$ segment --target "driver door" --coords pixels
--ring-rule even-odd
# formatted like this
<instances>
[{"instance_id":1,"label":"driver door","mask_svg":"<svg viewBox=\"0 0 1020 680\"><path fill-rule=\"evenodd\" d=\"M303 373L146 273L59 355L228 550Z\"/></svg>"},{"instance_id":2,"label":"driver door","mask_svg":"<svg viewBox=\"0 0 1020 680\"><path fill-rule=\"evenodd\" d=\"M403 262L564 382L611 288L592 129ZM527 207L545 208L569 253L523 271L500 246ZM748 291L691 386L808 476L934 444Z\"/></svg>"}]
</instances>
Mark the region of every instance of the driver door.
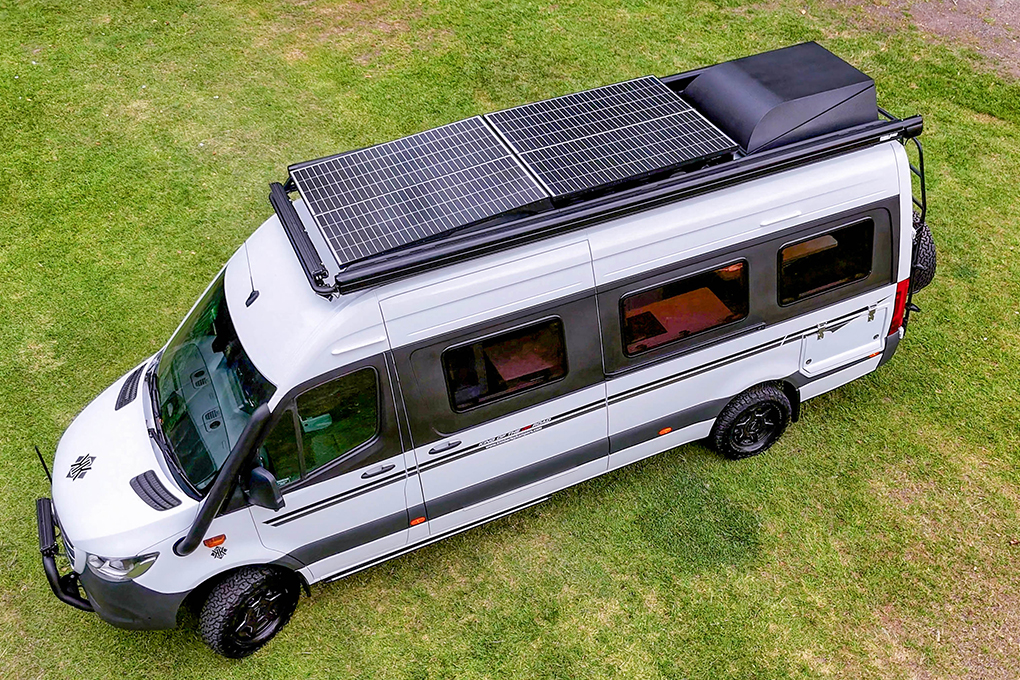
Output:
<instances>
[{"instance_id":1,"label":"driver door","mask_svg":"<svg viewBox=\"0 0 1020 680\"><path fill-rule=\"evenodd\" d=\"M339 370L315 386L298 388L296 396L285 400L278 409L280 414L260 450L261 462L278 479L286 505L278 512L259 507L250 508L264 546L284 553L310 570L316 581L403 546L408 540L408 522L405 490L407 475L385 363L381 356Z\"/></svg>"}]
</instances>

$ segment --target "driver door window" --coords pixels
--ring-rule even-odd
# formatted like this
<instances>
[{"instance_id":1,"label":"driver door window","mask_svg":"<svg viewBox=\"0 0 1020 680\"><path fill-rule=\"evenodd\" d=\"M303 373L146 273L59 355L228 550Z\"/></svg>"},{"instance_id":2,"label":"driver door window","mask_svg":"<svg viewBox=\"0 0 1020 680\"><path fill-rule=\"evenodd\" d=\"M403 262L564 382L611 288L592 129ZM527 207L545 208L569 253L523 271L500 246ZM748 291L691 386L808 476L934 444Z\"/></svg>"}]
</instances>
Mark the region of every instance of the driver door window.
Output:
<instances>
[{"instance_id":1,"label":"driver door window","mask_svg":"<svg viewBox=\"0 0 1020 680\"><path fill-rule=\"evenodd\" d=\"M296 409L290 408L266 439L262 449L263 463L274 475L282 486L295 481L336 460L347 457L375 437L379 429L379 393L376 371L366 367L303 393L296 399Z\"/></svg>"}]
</instances>

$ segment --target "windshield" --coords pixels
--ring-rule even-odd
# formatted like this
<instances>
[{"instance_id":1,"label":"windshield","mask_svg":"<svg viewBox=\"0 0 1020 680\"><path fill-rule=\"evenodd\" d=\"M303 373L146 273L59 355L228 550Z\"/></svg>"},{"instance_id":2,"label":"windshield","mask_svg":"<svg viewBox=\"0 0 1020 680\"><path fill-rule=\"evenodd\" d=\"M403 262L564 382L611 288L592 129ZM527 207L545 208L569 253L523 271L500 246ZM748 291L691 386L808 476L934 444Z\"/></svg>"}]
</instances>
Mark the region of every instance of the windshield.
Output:
<instances>
[{"instance_id":1,"label":"windshield","mask_svg":"<svg viewBox=\"0 0 1020 680\"><path fill-rule=\"evenodd\" d=\"M157 397L163 432L180 467L191 483L200 493L210 486L255 409L271 397L276 389L256 369L243 349L230 318L223 287L222 272L172 339L160 359L156 373L158 390Z\"/></svg>"}]
</instances>

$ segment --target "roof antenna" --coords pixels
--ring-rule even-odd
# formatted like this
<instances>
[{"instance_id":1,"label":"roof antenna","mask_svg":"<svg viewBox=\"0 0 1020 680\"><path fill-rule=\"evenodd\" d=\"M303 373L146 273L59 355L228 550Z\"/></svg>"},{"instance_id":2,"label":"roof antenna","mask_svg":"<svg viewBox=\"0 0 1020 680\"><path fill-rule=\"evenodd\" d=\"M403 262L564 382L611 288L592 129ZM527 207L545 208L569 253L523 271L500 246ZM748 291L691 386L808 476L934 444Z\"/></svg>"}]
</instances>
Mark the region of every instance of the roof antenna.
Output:
<instances>
[{"instance_id":1,"label":"roof antenna","mask_svg":"<svg viewBox=\"0 0 1020 680\"><path fill-rule=\"evenodd\" d=\"M255 289L253 279L248 251L247 241L245 244L245 253L249 271L249 277L251 285L251 292L246 300L245 305L246 307L250 307L253 302L259 297L259 291Z\"/></svg>"},{"instance_id":2,"label":"roof antenna","mask_svg":"<svg viewBox=\"0 0 1020 680\"><path fill-rule=\"evenodd\" d=\"M52 485L52 477L48 468L40 451L37 445L34 448L43 467L47 477Z\"/></svg>"}]
</instances>

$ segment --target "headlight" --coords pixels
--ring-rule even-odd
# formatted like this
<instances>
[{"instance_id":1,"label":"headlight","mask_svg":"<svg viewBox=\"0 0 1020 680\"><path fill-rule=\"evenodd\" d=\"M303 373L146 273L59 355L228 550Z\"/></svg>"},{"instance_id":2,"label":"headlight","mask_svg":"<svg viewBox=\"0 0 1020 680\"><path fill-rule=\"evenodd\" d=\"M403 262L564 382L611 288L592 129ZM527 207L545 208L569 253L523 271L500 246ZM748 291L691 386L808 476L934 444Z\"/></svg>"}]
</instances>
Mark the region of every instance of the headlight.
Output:
<instances>
[{"instance_id":1,"label":"headlight","mask_svg":"<svg viewBox=\"0 0 1020 680\"><path fill-rule=\"evenodd\" d=\"M125 581L133 579L139 576L149 569L158 557L159 553L152 553L130 558L106 558L95 555L89 555L87 559L87 565L97 575L105 579L113 581Z\"/></svg>"}]
</instances>

